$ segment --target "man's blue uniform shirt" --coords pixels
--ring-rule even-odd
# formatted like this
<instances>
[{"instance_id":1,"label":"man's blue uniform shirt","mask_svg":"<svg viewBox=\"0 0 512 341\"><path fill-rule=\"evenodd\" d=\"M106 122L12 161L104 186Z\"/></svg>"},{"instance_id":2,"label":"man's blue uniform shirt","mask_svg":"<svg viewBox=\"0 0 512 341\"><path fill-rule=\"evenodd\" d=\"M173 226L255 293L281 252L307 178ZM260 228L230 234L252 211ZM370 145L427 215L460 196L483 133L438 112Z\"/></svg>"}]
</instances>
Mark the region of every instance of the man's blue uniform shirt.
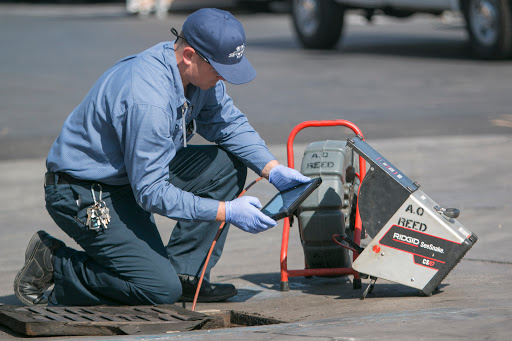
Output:
<instances>
[{"instance_id":1,"label":"man's blue uniform shirt","mask_svg":"<svg viewBox=\"0 0 512 341\"><path fill-rule=\"evenodd\" d=\"M201 198L181 190L168 183L169 172L168 166L178 150L183 147L183 124L188 125L192 119L196 120L198 133L207 140L221 145L239 158L250 168L259 174L267 163L275 159L265 144L227 94L224 83L220 80L214 88L205 91L189 84L186 99L176 60L173 43L163 42L137 55L128 57L116 63L100 77L80 104L66 120L59 136L53 145L47 158L47 170L53 172L65 172L78 179L91 180L113 185L123 185L130 184L139 205L148 211L179 220L214 221L219 203L213 199Z\"/></svg>"}]
</instances>

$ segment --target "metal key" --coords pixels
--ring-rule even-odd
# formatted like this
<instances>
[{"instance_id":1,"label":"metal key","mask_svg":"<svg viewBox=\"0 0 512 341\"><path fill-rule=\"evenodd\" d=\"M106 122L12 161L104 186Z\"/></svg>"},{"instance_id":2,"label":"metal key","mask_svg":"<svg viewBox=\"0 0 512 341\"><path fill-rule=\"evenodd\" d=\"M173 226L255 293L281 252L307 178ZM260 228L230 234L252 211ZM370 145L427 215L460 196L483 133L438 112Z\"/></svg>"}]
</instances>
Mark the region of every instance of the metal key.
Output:
<instances>
[{"instance_id":1,"label":"metal key","mask_svg":"<svg viewBox=\"0 0 512 341\"><path fill-rule=\"evenodd\" d=\"M87 219L86 223L90 230L98 230L101 228L99 224L98 215L98 211L95 204L93 204L93 205L87 208Z\"/></svg>"},{"instance_id":2,"label":"metal key","mask_svg":"<svg viewBox=\"0 0 512 341\"><path fill-rule=\"evenodd\" d=\"M109 222L110 222L111 218L109 214L109 210L105 202L101 200L101 201L98 202L98 207L99 219L101 223L104 227L106 229Z\"/></svg>"},{"instance_id":3,"label":"metal key","mask_svg":"<svg viewBox=\"0 0 512 341\"><path fill-rule=\"evenodd\" d=\"M91 191L94 202L94 204L87 208L87 221L86 223L90 230L94 230L97 231L103 229L107 229L107 226L111 219L108 208L106 204L102 199L102 186L99 184L93 184L91 187ZM99 200L96 200L94 188L97 185L99 188Z\"/></svg>"}]
</instances>

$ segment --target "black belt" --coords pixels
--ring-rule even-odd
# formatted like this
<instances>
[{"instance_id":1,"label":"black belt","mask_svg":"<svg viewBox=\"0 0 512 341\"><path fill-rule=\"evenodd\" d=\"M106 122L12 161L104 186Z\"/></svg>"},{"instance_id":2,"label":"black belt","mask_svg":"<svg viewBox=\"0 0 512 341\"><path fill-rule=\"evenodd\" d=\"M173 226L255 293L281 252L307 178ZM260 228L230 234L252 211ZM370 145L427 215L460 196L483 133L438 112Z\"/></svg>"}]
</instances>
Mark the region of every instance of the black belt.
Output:
<instances>
[{"instance_id":1,"label":"black belt","mask_svg":"<svg viewBox=\"0 0 512 341\"><path fill-rule=\"evenodd\" d=\"M73 177L66 173L60 172L55 173L53 172L47 172L45 175L45 185L66 184L84 183L91 182L91 181L77 179Z\"/></svg>"}]
</instances>

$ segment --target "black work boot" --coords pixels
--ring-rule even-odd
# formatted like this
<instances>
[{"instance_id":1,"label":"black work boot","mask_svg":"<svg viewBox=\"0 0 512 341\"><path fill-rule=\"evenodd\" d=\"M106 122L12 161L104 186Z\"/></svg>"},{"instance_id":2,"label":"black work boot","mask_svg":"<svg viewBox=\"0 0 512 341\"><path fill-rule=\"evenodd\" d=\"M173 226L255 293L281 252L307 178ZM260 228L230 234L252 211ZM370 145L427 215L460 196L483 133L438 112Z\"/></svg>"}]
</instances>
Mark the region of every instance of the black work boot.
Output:
<instances>
[{"instance_id":1,"label":"black work boot","mask_svg":"<svg viewBox=\"0 0 512 341\"><path fill-rule=\"evenodd\" d=\"M237 294L238 292L236 288L231 284L212 284L205 280L203 280L197 302L216 302L223 301ZM197 288L198 278L188 275L178 274L178 276L182 285L182 295L178 301L183 302L192 302L194 298Z\"/></svg>"},{"instance_id":2,"label":"black work boot","mask_svg":"<svg viewBox=\"0 0 512 341\"><path fill-rule=\"evenodd\" d=\"M16 296L23 304L28 305L46 304L48 299L44 296L44 292L50 287L53 282L53 277L54 267L53 263L54 255L57 249L65 245L63 242L51 236L44 231L38 231L31 239L28 245L25 255L25 264L18 273L14 281L14 291Z\"/></svg>"}]
</instances>

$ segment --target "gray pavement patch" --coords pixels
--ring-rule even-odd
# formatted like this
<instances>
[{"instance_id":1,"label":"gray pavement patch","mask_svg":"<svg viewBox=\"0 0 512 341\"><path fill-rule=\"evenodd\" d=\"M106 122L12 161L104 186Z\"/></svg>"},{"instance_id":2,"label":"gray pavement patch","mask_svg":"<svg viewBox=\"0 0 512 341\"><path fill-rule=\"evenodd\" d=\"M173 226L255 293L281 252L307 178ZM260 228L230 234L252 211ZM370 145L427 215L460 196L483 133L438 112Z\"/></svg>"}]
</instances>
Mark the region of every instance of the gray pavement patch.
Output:
<instances>
[{"instance_id":1,"label":"gray pavement patch","mask_svg":"<svg viewBox=\"0 0 512 341\"><path fill-rule=\"evenodd\" d=\"M56 16L77 17L92 16L96 17L113 16L125 16L127 15L124 4L96 4L92 5L54 4L20 4L0 3L0 9L3 15L32 16L43 17Z\"/></svg>"},{"instance_id":2,"label":"gray pavement patch","mask_svg":"<svg viewBox=\"0 0 512 341\"><path fill-rule=\"evenodd\" d=\"M464 260L469 261L479 262L495 264L512 265L512 261L500 261L492 260L478 259L468 258L464 258Z\"/></svg>"}]
</instances>

